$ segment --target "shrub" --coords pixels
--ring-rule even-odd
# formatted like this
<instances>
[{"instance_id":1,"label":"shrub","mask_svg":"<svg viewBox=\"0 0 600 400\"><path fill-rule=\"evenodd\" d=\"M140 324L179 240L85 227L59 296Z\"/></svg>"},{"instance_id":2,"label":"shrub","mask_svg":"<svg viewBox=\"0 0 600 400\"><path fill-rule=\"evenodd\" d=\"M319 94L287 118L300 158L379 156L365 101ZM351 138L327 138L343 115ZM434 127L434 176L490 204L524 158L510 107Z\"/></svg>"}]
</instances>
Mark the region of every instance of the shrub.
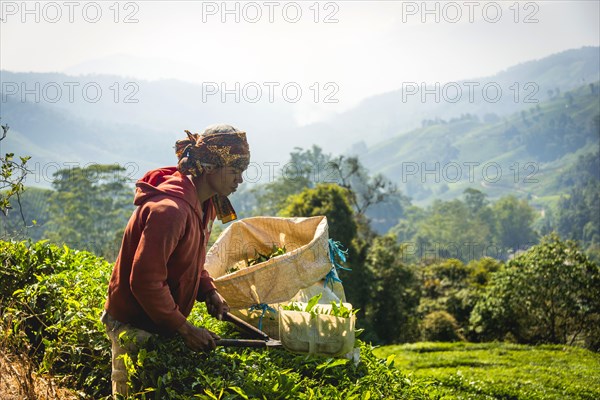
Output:
<instances>
[{"instance_id":1,"label":"shrub","mask_svg":"<svg viewBox=\"0 0 600 400\"><path fill-rule=\"evenodd\" d=\"M573 344L581 340L592 348L597 345L597 338L600 333L597 322L600 318L600 266L589 260L573 241L561 241L555 233L543 238L540 244L512 260L503 268L494 274L485 294L476 305L471 316L471 328L478 336L480 340L493 339L502 339L510 333L521 343L542 343Z\"/></svg>"},{"instance_id":2,"label":"shrub","mask_svg":"<svg viewBox=\"0 0 600 400\"><path fill-rule=\"evenodd\" d=\"M445 311L435 311L426 315L422 323L421 332L424 340L429 341L437 341L446 342L463 341L464 338L460 332L458 324L455 318L450 314Z\"/></svg>"},{"instance_id":3,"label":"shrub","mask_svg":"<svg viewBox=\"0 0 600 400\"><path fill-rule=\"evenodd\" d=\"M6 304L11 299L14 292L19 289L36 282L36 276L54 273L64 268L65 264L63 257L63 249L56 246L52 245L45 241L41 241L36 243L7 241L0 241L0 281L3 283L0 286L0 305Z\"/></svg>"},{"instance_id":4,"label":"shrub","mask_svg":"<svg viewBox=\"0 0 600 400\"><path fill-rule=\"evenodd\" d=\"M110 387L110 346L99 318L103 308L111 267L107 262L88 252L75 251L41 242L36 244L16 243L2 243L7 261L3 266L7 276L12 277L3 288L17 288L11 295L11 306L2 310L3 324L21 341L14 346L29 349L30 355L42 371L63 377L63 381L71 387L82 389L94 397L107 395Z\"/></svg>"}]
</instances>

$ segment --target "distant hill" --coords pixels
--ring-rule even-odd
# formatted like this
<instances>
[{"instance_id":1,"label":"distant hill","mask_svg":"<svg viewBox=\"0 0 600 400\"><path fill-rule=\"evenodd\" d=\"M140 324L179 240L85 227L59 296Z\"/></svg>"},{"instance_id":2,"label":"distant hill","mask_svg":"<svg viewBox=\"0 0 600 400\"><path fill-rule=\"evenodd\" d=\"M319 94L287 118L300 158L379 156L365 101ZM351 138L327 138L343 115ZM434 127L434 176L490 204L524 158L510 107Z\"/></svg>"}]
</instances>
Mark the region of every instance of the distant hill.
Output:
<instances>
[{"instance_id":1,"label":"distant hill","mask_svg":"<svg viewBox=\"0 0 600 400\"><path fill-rule=\"evenodd\" d=\"M268 180L271 172L281 167L295 147L309 148L313 143L334 154L353 153L366 156L367 167L394 175L393 165L405 154L390 148L385 155L378 148L379 144L410 131L415 135L420 132L424 141L436 137L436 143L413 143L410 154L421 157L417 161L438 160L437 151L444 155L443 162L457 157L451 147L468 149L470 144L456 146L457 135L484 122L503 121L514 113L531 108L535 104L525 102L531 100L542 102L599 79L600 63L598 46L565 51L539 60L529 61L500 72L494 76L440 84L438 92L441 98L438 103L430 93L422 99L420 83L416 87L420 93L408 94L399 89L367 99L353 109L316 124L300 127L294 119L293 104L282 102L270 103L266 97L255 103L233 101L231 95L222 103L220 93L203 97L203 86L175 80L147 81L108 75L91 75L75 76L53 73L19 73L0 71L1 95L0 118L11 127L9 137L0 144L0 152L13 151L18 155L32 155L31 164L38 169L38 177L26 183L48 187L51 173L58 167L66 167L72 163L116 163L129 166L131 177L135 179L147 169L174 163L172 148L175 141L183 136L183 129L199 131L211 123L227 122L247 130L253 159L259 169L249 181ZM424 127L433 121L458 119L462 121L450 124L455 131L451 143L441 133L436 136L434 125ZM387 167L381 166L376 154L392 158ZM503 92L496 102L489 101L496 87ZM21 88L32 89L38 94L21 95ZM462 94L456 102L452 89L461 88ZM479 121L461 118L467 114L478 117ZM473 102L469 97L469 85L473 85ZM488 88L487 99L482 93L483 86ZM432 135L428 136L418 129L430 130ZM56 96L55 90L61 90L61 96ZM99 87L102 95L95 94ZM470 131L474 138L477 131Z\"/></svg>"},{"instance_id":2,"label":"distant hill","mask_svg":"<svg viewBox=\"0 0 600 400\"><path fill-rule=\"evenodd\" d=\"M228 123L248 131L253 159L262 162L285 160L295 143L283 139L292 137L295 126L291 104L269 103L267 99L255 104L231 101L223 102L219 93L203 97L202 86L174 80L146 81L124 77L104 75L72 76L54 73L16 73L1 70L0 77L2 92L0 118L11 127L9 138L1 144L3 150L32 155L32 161L45 165L49 163L106 163L135 164L138 178L147 168L174 164L174 143L185 136L185 128L197 133L212 123Z\"/></svg>"},{"instance_id":3,"label":"distant hill","mask_svg":"<svg viewBox=\"0 0 600 400\"><path fill-rule=\"evenodd\" d=\"M495 76L478 77L456 82L440 82L436 91L435 82L429 82L426 87L422 87L420 82L406 82L404 92L401 88L365 100L353 109L322 122L303 128L301 136L311 139L329 151L362 151L365 147L374 145L396 135L420 127L423 120L456 118L463 114L473 114L483 119L485 115L502 117L534 105L531 101L545 101L559 92L564 92L600 79L600 47L584 47L579 49L572 49L537 60L528 61L499 72ZM496 95L496 88L501 89L501 96ZM438 98L434 98L437 91Z\"/></svg>"},{"instance_id":4,"label":"distant hill","mask_svg":"<svg viewBox=\"0 0 600 400\"><path fill-rule=\"evenodd\" d=\"M493 199L509 193L535 201L538 198L560 194L566 187L557 184L557 178L563 170L573 164L579 155L597 151L600 144L600 89L597 81L567 92L555 93L551 98L522 110L503 117L498 116L481 118L473 114L467 114L447 120L439 118L432 120L423 121L422 127L408 131L369 148L362 156L363 163L374 172L382 173L399 184L402 189L418 203L428 202L432 198L450 199L459 196L466 187L478 187Z\"/></svg>"}]
</instances>

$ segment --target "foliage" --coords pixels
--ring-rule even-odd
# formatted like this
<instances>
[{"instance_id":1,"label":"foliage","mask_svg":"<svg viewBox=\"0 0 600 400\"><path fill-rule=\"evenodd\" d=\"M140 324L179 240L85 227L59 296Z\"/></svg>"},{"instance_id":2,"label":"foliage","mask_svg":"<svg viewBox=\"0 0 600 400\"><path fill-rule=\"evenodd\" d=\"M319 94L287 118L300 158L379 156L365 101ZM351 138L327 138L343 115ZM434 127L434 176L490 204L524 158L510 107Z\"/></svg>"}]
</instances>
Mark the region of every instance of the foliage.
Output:
<instances>
[{"instance_id":1,"label":"foliage","mask_svg":"<svg viewBox=\"0 0 600 400\"><path fill-rule=\"evenodd\" d=\"M426 341L432 341L451 342L464 340L464 338L460 332L458 324L455 318L450 314L445 311L435 311L426 315L422 322L421 330L422 338Z\"/></svg>"},{"instance_id":2,"label":"foliage","mask_svg":"<svg viewBox=\"0 0 600 400\"><path fill-rule=\"evenodd\" d=\"M459 335L465 335L468 331L470 315L475 305L481 296L483 291L490 279L491 274L500 268L500 262L489 257L471 261L466 265L459 260L455 259L423 261L418 268L419 285L422 289L417 313L421 318L436 312L445 312L452 316L459 327Z\"/></svg>"},{"instance_id":3,"label":"foliage","mask_svg":"<svg viewBox=\"0 0 600 400\"><path fill-rule=\"evenodd\" d=\"M356 364L349 360L294 355L282 350L236 350L221 348L209 354L201 353L190 353L181 342L176 340L166 341L151 340L129 363L133 391L141 394L136 397L159 399L187 399L192 397L203 399L321 399L325 398L346 399L383 398L408 399L419 399L430 398L425 384L419 380L410 380L400 371L394 368L392 362L379 359L374 356L371 347L361 344L361 360Z\"/></svg>"},{"instance_id":4,"label":"foliage","mask_svg":"<svg viewBox=\"0 0 600 400\"><path fill-rule=\"evenodd\" d=\"M554 400L573 399L590 400L600 398L600 376L597 371L600 366L600 355L581 348L555 345L532 346L496 343L475 344L459 342L455 343L420 343L395 346L387 346L376 349L375 354L382 358L395 356L396 364L399 368L411 370L415 378L429 380L435 387L430 393L444 399L505 399Z\"/></svg>"},{"instance_id":5,"label":"foliage","mask_svg":"<svg viewBox=\"0 0 600 400\"><path fill-rule=\"evenodd\" d=\"M572 112L567 111L555 112L550 116L544 118L542 113L541 118L530 120L526 118L522 121L525 126L522 139L526 149L531 154L535 154L540 161L551 161L557 159L566 152L573 152L585 145L594 137L594 132L586 121ZM581 105L574 106L573 101L566 100L570 103L571 108L580 109ZM570 94L565 96L569 99L569 95L573 98Z\"/></svg>"},{"instance_id":6,"label":"foliage","mask_svg":"<svg viewBox=\"0 0 600 400\"><path fill-rule=\"evenodd\" d=\"M7 217L8 210L12 208L10 199L15 196L20 206L20 196L24 189L23 182L28 172L26 164L30 157L19 157L19 163L14 160L14 153L6 153L4 156L0 155L0 212ZM0 125L1 132L0 142L6 138L9 129L8 125ZM25 223L21 208L19 208L23 222Z\"/></svg>"},{"instance_id":7,"label":"foliage","mask_svg":"<svg viewBox=\"0 0 600 400\"><path fill-rule=\"evenodd\" d=\"M587 258L573 241L561 241L555 233L543 238L540 244L512 260L503 268L494 274L486 293L476 305L470 319L472 328L481 339L500 339L509 334L521 343L554 343L569 344L578 343L584 338L597 338L599 333L598 322L600 315L600 266Z\"/></svg>"},{"instance_id":8,"label":"foliage","mask_svg":"<svg viewBox=\"0 0 600 400\"><path fill-rule=\"evenodd\" d=\"M351 243L356 234L357 230L356 224L353 218L353 212L347 200L347 190L333 184L319 184L313 189L306 189L298 194L289 197L279 215L285 217L307 217L323 215L327 217L329 232L329 236L345 245Z\"/></svg>"},{"instance_id":9,"label":"foliage","mask_svg":"<svg viewBox=\"0 0 600 400\"><path fill-rule=\"evenodd\" d=\"M49 199L53 190L30 187L26 187L20 195L20 204L22 215L11 212L5 216L0 214L0 224L4 227L6 235L12 239L18 240L21 239L30 239L35 242L43 239L46 227L49 217L48 205ZM14 197L11 201L11 208L17 208L19 204ZM24 218L25 224L23 223Z\"/></svg>"},{"instance_id":10,"label":"foliage","mask_svg":"<svg viewBox=\"0 0 600 400\"><path fill-rule=\"evenodd\" d=\"M99 165L95 164L84 168L78 167L60 170L55 173L53 184L55 191L50 198L50 219L46 233L48 239L59 244L64 243L74 248L91 251L110 260L115 260L124 228L133 209L132 199L133 193L124 174L124 168L117 165Z\"/></svg>"},{"instance_id":11,"label":"foliage","mask_svg":"<svg viewBox=\"0 0 600 400\"><path fill-rule=\"evenodd\" d=\"M336 398L353 399L379 398L416 399L430 398L427 383L409 378L393 366L392 360L380 360L372 354L372 347L360 342L360 361L291 354L281 349L268 350L221 348L209 353L195 353L190 351L179 336L168 338L153 336L151 340L136 353L126 359L131 375L131 386L136 398L171 399L295 398L302 399ZM0 332L14 343L15 350L29 347L41 371L47 371L62 379L63 383L79 390L88 398L108 398L110 387L110 343L99 320L107 288L111 265L89 253L43 243L31 244L1 241L3 258L3 293L9 293L14 298L9 307L4 307L7 296L2 301ZM197 303L189 319L194 325L206 327L224 337L235 335L232 326L209 316L203 303Z\"/></svg>"},{"instance_id":12,"label":"foliage","mask_svg":"<svg viewBox=\"0 0 600 400\"><path fill-rule=\"evenodd\" d=\"M575 165L564 174L563 182L572 185L568 193L560 198L556 208L556 230L562 237L578 241L585 248L592 249L600 246L600 216L598 212L600 208L600 153L597 151L580 157Z\"/></svg>"},{"instance_id":13,"label":"foliage","mask_svg":"<svg viewBox=\"0 0 600 400\"><path fill-rule=\"evenodd\" d=\"M8 303L15 291L37 282L37 277L62 271L65 267L66 263L59 248L44 241L35 243L7 241L0 241L0 280L2 283L0 286L0 305L4 305Z\"/></svg>"},{"instance_id":14,"label":"foliage","mask_svg":"<svg viewBox=\"0 0 600 400\"><path fill-rule=\"evenodd\" d=\"M245 260L246 268L252 266L265 262L272 258L285 254L286 250L285 245L281 248L273 244L270 254L262 254L255 250L255 256L251 258ZM240 268L245 268L238 264L237 264L226 270L226 275L240 270Z\"/></svg>"},{"instance_id":15,"label":"foliage","mask_svg":"<svg viewBox=\"0 0 600 400\"><path fill-rule=\"evenodd\" d=\"M402 262L403 249L397 242L395 236L388 235L375 238L372 245L369 249L366 258L366 264L371 277L370 281L361 283L369 288L369 300L367 304L366 316L370 329L376 340L385 343L393 343L410 341L418 339L417 327L416 308L418 304L420 295L417 281L414 271Z\"/></svg>"},{"instance_id":16,"label":"foliage","mask_svg":"<svg viewBox=\"0 0 600 400\"><path fill-rule=\"evenodd\" d=\"M262 254L255 250L255 257L246 260L247 267L265 262L272 258L285 254L286 250L285 245L283 247L279 247L273 244L270 254Z\"/></svg>"},{"instance_id":17,"label":"foliage","mask_svg":"<svg viewBox=\"0 0 600 400\"><path fill-rule=\"evenodd\" d=\"M512 196L503 197L491 204L484 193L472 188L468 188L463 192L464 198L447 201L435 200L431 206L424 210L414 206L407 209L405 216L391 231L398 235L401 241L412 246L410 261L416 261L430 258L437 259L453 258L466 262L489 256L500 259L505 259L516 250L524 249L537 242L537 235L531 227L537 213L525 200L519 200Z\"/></svg>"},{"instance_id":18,"label":"foliage","mask_svg":"<svg viewBox=\"0 0 600 400\"><path fill-rule=\"evenodd\" d=\"M493 213L496 220L497 242L502 248L506 249L517 250L526 249L537 242L537 236L531 227L536 215L534 210L528 205L526 200L519 200L513 196L505 196L493 204Z\"/></svg>"},{"instance_id":19,"label":"foliage","mask_svg":"<svg viewBox=\"0 0 600 400\"><path fill-rule=\"evenodd\" d=\"M600 151L596 151L585 154L579 156L576 163L562 173L557 179L557 184L552 188L557 189L563 187L579 187L584 186L591 181L600 181ZM600 136L600 126L597 125L595 129L597 130ZM598 114L596 120L596 121L600 121L600 114Z\"/></svg>"},{"instance_id":20,"label":"foliage","mask_svg":"<svg viewBox=\"0 0 600 400\"><path fill-rule=\"evenodd\" d=\"M431 207L425 220L420 224L414 240L418 243L421 255L433 257L452 258L467 260L471 257L465 244L471 243L481 245L493 242L489 225L483 223L475 217L465 202L456 199L446 202L436 200Z\"/></svg>"},{"instance_id":21,"label":"foliage","mask_svg":"<svg viewBox=\"0 0 600 400\"><path fill-rule=\"evenodd\" d=\"M15 348L30 348L30 355L38 364L41 371L64 377L63 382L71 387L82 389L95 398L105 394L110 384L110 347L99 319L102 311L111 265L88 252L76 251L42 242L31 244L23 242L0 242L2 249L2 293L1 304L8 305L0 310L3 331L15 344Z\"/></svg>"},{"instance_id":22,"label":"foliage","mask_svg":"<svg viewBox=\"0 0 600 400\"><path fill-rule=\"evenodd\" d=\"M309 188L313 188L320 183L334 183L329 166L331 156L323 153L320 147L313 145L312 149L306 150L296 147L294 152L290 153L290 160L284 165L280 176L268 183L253 190L257 198L258 210L258 214L267 215L273 215L278 213L284 206L288 197L299 193L305 189Z\"/></svg>"},{"instance_id":23,"label":"foliage","mask_svg":"<svg viewBox=\"0 0 600 400\"><path fill-rule=\"evenodd\" d=\"M311 314L311 318L318 314L336 316L334 317L348 318L352 315L356 314L356 309L346 307L340 299L339 305L334 301L331 302L331 308L325 308L318 305L319 302L322 296L322 292L316 295L310 298L306 304L296 302L292 302L282 307L282 309L287 310L305 312Z\"/></svg>"},{"instance_id":24,"label":"foliage","mask_svg":"<svg viewBox=\"0 0 600 400\"><path fill-rule=\"evenodd\" d=\"M472 288L469 283L468 277L470 272L469 268L459 260L455 259L449 259L427 265L420 266L420 280L422 291L418 311L421 316L430 315L435 312L446 312L450 314L464 326L464 320L468 321L469 315L474 304L473 297Z\"/></svg>"}]
</instances>

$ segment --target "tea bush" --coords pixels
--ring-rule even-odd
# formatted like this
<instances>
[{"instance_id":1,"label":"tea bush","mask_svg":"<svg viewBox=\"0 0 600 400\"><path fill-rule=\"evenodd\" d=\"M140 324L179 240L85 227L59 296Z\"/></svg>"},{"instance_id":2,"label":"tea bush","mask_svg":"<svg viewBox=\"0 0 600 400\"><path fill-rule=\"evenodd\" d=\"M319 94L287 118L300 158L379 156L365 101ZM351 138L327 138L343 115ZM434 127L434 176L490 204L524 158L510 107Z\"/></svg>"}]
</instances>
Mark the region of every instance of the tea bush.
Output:
<instances>
[{"instance_id":1,"label":"tea bush","mask_svg":"<svg viewBox=\"0 0 600 400\"><path fill-rule=\"evenodd\" d=\"M435 383L430 393L438 393L442 399L472 399L559 400L570 399L593 400L600 398L600 355L579 347L559 345L541 345L535 346L501 343L468 343L464 342L446 343L422 343L387 346L377 349L373 352L380 357L388 357L395 355L398 368L412 371L416 377Z\"/></svg>"},{"instance_id":2,"label":"tea bush","mask_svg":"<svg viewBox=\"0 0 600 400\"><path fill-rule=\"evenodd\" d=\"M71 387L81 389L95 398L107 395L110 384L110 344L107 340L103 326L99 320L105 298L111 267L107 262L89 252L73 251L66 247L60 247L43 242L28 244L24 242L1 242L3 258L2 270L5 279L2 284L3 302L7 307L1 310L2 324L7 325L3 331L10 333L14 348L27 348L42 372L47 372L63 377L63 383ZM7 293L16 287L12 294Z\"/></svg>"},{"instance_id":3,"label":"tea bush","mask_svg":"<svg viewBox=\"0 0 600 400\"><path fill-rule=\"evenodd\" d=\"M27 242L14 242L0 241L0 280L2 283L0 286L0 305L8 304L15 290L20 289L36 281L36 276L48 274L51 274L64 268L66 264L60 249L43 241L32 244Z\"/></svg>"},{"instance_id":4,"label":"tea bush","mask_svg":"<svg viewBox=\"0 0 600 400\"><path fill-rule=\"evenodd\" d=\"M4 343L11 343L14 351L28 350L42 372L48 372L61 379L63 383L81 392L84 397L93 399L108 398L110 391L110 344L100 320L112 265L90 253L44 243L0 242L2 267L0 326ZM195 353L189 350L179 337L163 338L153 336L139 352L126 360L130 373L130 385L135 398L156 399L231 399L235 398L302 399L331 398L335 399L402 398L418 399L430 398L427 385L421 381L412 380L393 366L393 361L379 359L373 355L371 347L359 341L361 352L360 361L313 357L293 354L281 349L260 350L221 348L209 353ZM224 337L236 336L231 326L208 316L204 304L198 303L190 316L191 323L210 329Z\"/></svg>"}]
</instances>

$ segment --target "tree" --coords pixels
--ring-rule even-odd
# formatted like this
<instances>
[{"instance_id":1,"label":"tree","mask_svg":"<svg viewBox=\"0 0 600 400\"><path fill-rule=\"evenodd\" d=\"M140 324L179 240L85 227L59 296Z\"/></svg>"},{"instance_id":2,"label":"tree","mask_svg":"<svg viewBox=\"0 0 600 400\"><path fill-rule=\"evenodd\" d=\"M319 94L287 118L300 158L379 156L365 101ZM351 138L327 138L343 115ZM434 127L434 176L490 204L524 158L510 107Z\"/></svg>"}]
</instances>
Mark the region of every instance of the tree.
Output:
<instances>
[{"instance_id":1,"label":"tree","mask_svg":"<svg viewBox=\"0 0 600 400\"><path fill-rule=\"evenodd\" d=\"M405 209L403 217L396 225L389 230L390 233L395 235L401 243L412 243L416 234L417 234L419 225L427 216L427 214L425 210L417 206L411 205Z\"/></svg>"},{"instance_id":2,"label":"tree","mask_svg":"<svg viewBox=\"0 0 600 400\"><path fill-rule=\"evenodd\" d=\"M400 195L392 182L380 174L371 176L366 168L362 165L357 157L347 157L341 156L334 158L329 154L325 154L320 147L313 145L312 149L306 150L296 147L294 152L290 153L290 159L282 168L280 176L271 182L254 189L259 207L258 214L276 214L283 208L287 198L307 188L314 188L319 184L336 184L346 189L349 202L357 215L357 221L369 222L365 212L372 206L390 200L394 195L398 195L395 200L388 203L389 207L402 207L408 200Z\"/></svg>"},{"instance_id":3,"label":"tree","mask_svg":"<svg viewBox=\"0 0 600 400\"><path fill-rule=\"evenodd\" d=\"M537 233L532 229L532 224L536 217L536 213L534 209L528 205L527 200L519 200L515 197L511 195L500 198L492 207L496 220L496 242L504 249L522 250L527 248L537 242Z\"/></svg>"},{"instance_id":4,"label":"tree","mask_svg":"<svg viewBox=\"0 0 600 400\"><path fill-rule=\"evenodd\" d=\"M355 220L353 211L348 201L347 189L342 188L335 184L319 184L313 189L306 189L296 195L290 196L287 200L285 206L279 215L283 217L306 217L323 215L327 217L329 229L329 237L341 243L348 251L348 266L352 271L341 276L347 297L354 307L360 310L358 315L360 321L370 297L370 285L371 279L369 271L364 264L366 248L357 237L358 226Z\"/></svg>"},{"instance_id":5,"label":"tree","mask_svg":"<svg viewBox=\"0 0 600 400\"><path fill-rule=\"evenodd\" d=\"M55 191L50 198L50 218L48 222L47 237L55 243L64 243L73 248L91 251L103 256L111 260L115 258L124 228L133 209L132 199L133 193L124 174L125 169L117 165L92 165L84 168L61 169L54 174L53 184Z\"/></svg>"},{"instance_id":6,"label":"tree","mask_svg":"<svg viewBox=\"0 0 600 400\"><path fill-rule=\"evenodd\" d=\"M457 259L447 259L431 263L426 261L419 264L419 284L421 288L421 297L418 309L419 316L426 316L436 312L445 312L451 315L453 319L460 327L462 332L467 332L470 314L481 295L482 290L487 285L491 273L497 270L501 264L492 258L485 257L470 262L466 265Z\"/></svg>"},{"instance_id":7,"label":"tree","mask_svg":"<svg viewBox=\"0 0 600 400\"><path fill-rule=\"evenodd\" d=\"M341 156L331 162L332 167L337 171L338 180L338 184L343 187L348 189L350 194L350 202L353 206L357 214L364 215L369 207L382 202L392 195L397 194L397 187L391 181L380 174L370 176L367 169L362 165L357 157L347 157Z\"/></svg>"},{"instance_id":8,"label":"tree","mask_svg":"<svg viewBox=\"0 0 600 400\"><path fill-rule=\"evenodd\" d=\"M398 244L395 236L390 235L376 237L366 256L366 263L371 279L370 301L367 307L366 318L377 339L385 344L412 341L418 339L418 322L416 311L419 301L419 291L416 277L412 269L401 262L402 246Z\"/></svg>"},{"instance_id":9,"label":"tree","mask_svg":"<svg viewBox=\"0 0 600 400\"><path fill-rule=\"evenodd\" d=\"M298 194L289 197L279 215L283 217L308 217L322 215L327 217L330 238L340 242L345 246L349 246L356 235L357 229L352 210L347 199L348 195L347 190L332 184L319 184L313 189L306 189Z\"/></svg>"},{"instance_id":10,"label":"tree","mask_svg":"<svg viewBox=\"0 0 600 400\"><path fill-rule=\"evenodd\" d=\"M465 202L471 213L471 214L475 215L485 209L490 202L486 199L487 196L482 192L476 189L470 188L466 188L463 193L465 198Z\"/></svg>"},{"instance_id":11,"label":"tree","mask_svg":"<svg viewBox=\"0 0 600 400\"><path fill-rule=\"evenodd\" d=\"M484 209L474 214L472 207L458 198L447 202L436 200L428 210L426 216L418 225L417 231L414 237L420 258L454 258L464 261L468 261L477 257L481 254L491 241L491 227L482 217L488 214Z\"/></svg>"},{"instance_id":12,"label":"tree","mask_svg":"<svg viewBox=\"0 0 600 400\"><path fill-rule=\"evenodd\" d=\"M0 210L6 218L8 210L12 208L10 198L16 197L23 224L26 225L20 201L20 195L24 190L24 186L23 182L28 172L26 165L30 157L19 157L19 162L14 161L14 153L7 153L3 156L0 156ZM9 125L0 125L2 132L0 142L6 138L9 129Z\"/></svg>"},{"instance_id":13,"label":"tree","mask_svg":"<svg viewBox=\"0 0 600 400\"><path fill-rule=\"evenodd\" d=\"M485 294L476 305L470 318L471 328L480 339L502 339L509 335L522 343L549 343L572 344L583 340L591 347L597 349L600 344L600 279L600 265L589 260L573 241L563 241L554 233L543 238L540 244L533 247L509 262L506 266L494 274Z\"/></svg>"},{"instance_id":14,"label":"tree","mask_svg":"<svg viewBox=\"0 0 600 400\"><path fill-rule=\"evenodd\" d=\"M322 152L320 147L313 145L312 149L307 150L297 147L290 155L290 159L283 167L280 175L271 182L254 189L254 192L257 198L258 210L258 214L274 215L282 209L288 197L298 193L307 188L314 188L318 183L322 183L331 179L331 168L328 166L331 160L331 156Z\"/></svg>"}]
</instances>

